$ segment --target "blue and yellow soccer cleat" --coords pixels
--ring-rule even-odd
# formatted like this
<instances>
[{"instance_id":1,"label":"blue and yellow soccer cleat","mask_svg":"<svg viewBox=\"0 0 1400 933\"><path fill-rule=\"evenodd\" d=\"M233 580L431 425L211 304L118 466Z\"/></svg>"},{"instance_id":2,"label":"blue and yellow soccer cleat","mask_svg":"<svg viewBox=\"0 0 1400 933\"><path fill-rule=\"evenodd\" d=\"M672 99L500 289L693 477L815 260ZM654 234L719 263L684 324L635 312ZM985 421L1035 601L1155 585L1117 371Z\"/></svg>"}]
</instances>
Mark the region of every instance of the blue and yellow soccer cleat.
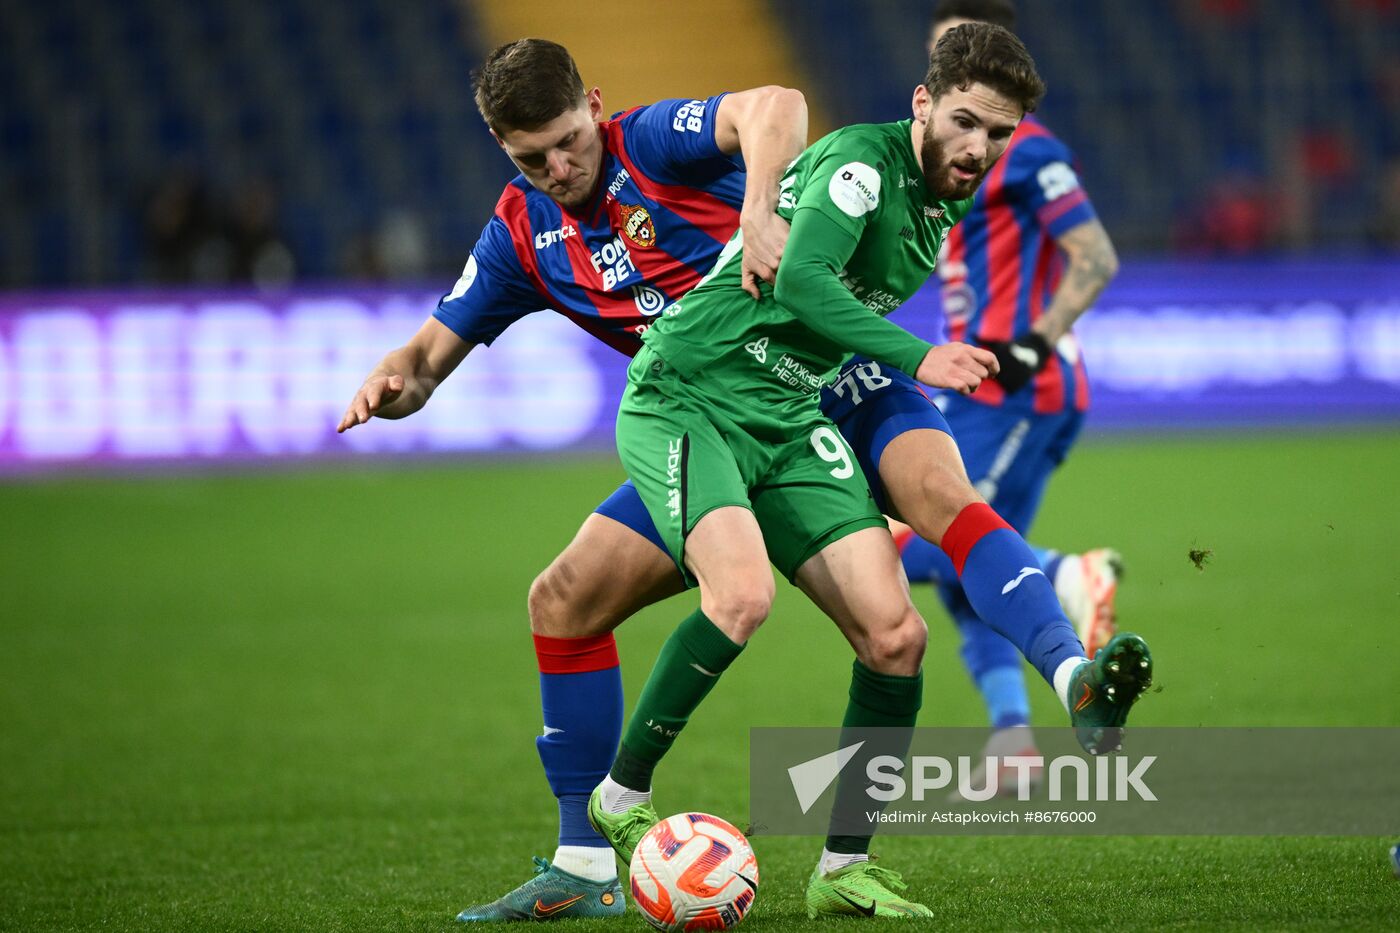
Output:
<instances>
[{"instance_id":1,"label":"blue and yellow soccer cleat","mask_svg":"<svg viewBox=\"0 0 1400 933\"><path fill-rule=\"evenodd\" d=\"M932 911L924 905L907 900L898 895L908 888L898 873L875 865L870 861L862 861L823 875L816 869L810 879L806 892L806 907L809 918L844 916L916 918L933 916Z\"/></svg>"},{"instance_id":2,"label":"blue and yellow soccer cleat","mask_svg":"<svg viewBox=\"0 0 1400 933\"><path fill-rule=\"evenodd\" d=\"M1069 689L1071 722L1081 746L1092 755L1120 751L1122 742L1122 729L1130 708L1146 688L1152 685L1152 658L1144 639L1132 633L1118 633L1096 654L1093 660L1080 665L1071 678Z\"/></svg>"},{"instance_id":3,"label":"blue and yellow soccer cleat","mask_svg":"<svg viewBox=\"0 0 1400 933\"><path fill-rule=\"evenodd\" d=\"M492 903L468 908L457 915L456 921L463 922L541 921L572 918L596 918L620 916L626 911L622 888L617 879L601 882L590 881L552 866L546 859L535 856L535 876Z\"/></svg>"},{"instance_id":4,"label":"blue and yellow soccer cleat","mask_svg":"<svg viewBox=\"0 0 1400 933\"><path fill-rule=\"evenodd\" d=\"M603 808L601 788L595 788L588 802L587 817L593 828L608 841L625 865L630 865L633 854L641 839L660 819L653 807L648 804L640 804L632 807L620 814L610 814Z\"/></svg>"}]
</instances>

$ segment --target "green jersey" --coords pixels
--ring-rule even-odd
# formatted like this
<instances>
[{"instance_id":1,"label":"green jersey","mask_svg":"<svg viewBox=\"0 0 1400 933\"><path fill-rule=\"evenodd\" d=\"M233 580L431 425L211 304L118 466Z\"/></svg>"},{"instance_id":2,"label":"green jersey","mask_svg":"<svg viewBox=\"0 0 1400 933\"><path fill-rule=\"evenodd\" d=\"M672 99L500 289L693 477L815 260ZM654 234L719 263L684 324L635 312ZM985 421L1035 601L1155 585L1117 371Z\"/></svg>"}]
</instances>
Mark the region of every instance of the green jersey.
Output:
<instances>
[{"instance_id":1,"label":"green jersey","mask_svg":"<svg viewBox=\"0 0 1400 933\"><path fill-rule=\"evenodd\" d=\"M778 213L793 225L774 288L761 282L761 299L756 302L740 288L742 233L737 231L708 275L645 333L643 340L688 381L709 386L715 378L778 420L809 411L814 397L851 353L868 356L913 374L931 345L883 319L927 281L946 233L968 211L972 200L947 201L930 198L911 142L911 120L893 123L851 126L835 131L807 149L790 167L781 183Z\"/></svg>"}]
</instances>

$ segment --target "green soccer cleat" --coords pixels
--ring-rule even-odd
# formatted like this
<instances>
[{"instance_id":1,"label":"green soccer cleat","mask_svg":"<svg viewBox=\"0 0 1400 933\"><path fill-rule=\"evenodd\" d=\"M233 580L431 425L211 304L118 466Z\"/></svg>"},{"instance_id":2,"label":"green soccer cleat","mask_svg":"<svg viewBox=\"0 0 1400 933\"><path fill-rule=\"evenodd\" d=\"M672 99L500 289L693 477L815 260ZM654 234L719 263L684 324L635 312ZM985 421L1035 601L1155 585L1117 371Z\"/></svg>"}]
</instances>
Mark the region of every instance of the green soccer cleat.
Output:
<instances>
[{"instance_id":1,"label":"green soccer cleat","mask_svg":"<svg viewBox=\"0 0 1400 933\"><path fill-rule=\"evenodd\" d=\"M904 899L898 895L908 888L897 872L875 865L870 861L862 861L823 875L815 869L805 892L808 918L843 916L888 917L930 917L934 914L927 906Z\"/></svg>"},{"instance_id":2,"label":"green soccer cleat","mask_svg":"<svg viewBox=\"0 0 1400 933\"><path fill-rule=\"evenodd\" d=\"M641 839L660 819L651 804L637 805L620 814L610 814L603 809L600 788L595 788L588 802L587 817L593 828L608 841L625 865L630 865L633 854Z\"/></svg>"},{"instance_id":3,"label":"green soccer cleat","mask_svg":"<svg viewBox=\"0 0 1400 933\"><path fill-rule=\"evenodd\" d=\"M1117 633L1092 659L1075 670L1070 682L1071 722L1081 746L1092 755L1121 751L1122 729L1130 708L1152 681L1152 659L1147 645L1141 637L1131 633Z\"/></svg>"},{"instance_id":4,"label":"green soccer cleat","mask_svg":"<svg viewBox=\"0 0 1400 933\"><path fill-rule=\"evenodd\" d=\"M571 918L597 918L621 916L625 911L625 900L618 879L597 882L579 877L551 865L546 859L535 856L535 876L492 903L467 908L456 916L456 921L464 922L540 921Z\"/></svg>"}]
</instances>

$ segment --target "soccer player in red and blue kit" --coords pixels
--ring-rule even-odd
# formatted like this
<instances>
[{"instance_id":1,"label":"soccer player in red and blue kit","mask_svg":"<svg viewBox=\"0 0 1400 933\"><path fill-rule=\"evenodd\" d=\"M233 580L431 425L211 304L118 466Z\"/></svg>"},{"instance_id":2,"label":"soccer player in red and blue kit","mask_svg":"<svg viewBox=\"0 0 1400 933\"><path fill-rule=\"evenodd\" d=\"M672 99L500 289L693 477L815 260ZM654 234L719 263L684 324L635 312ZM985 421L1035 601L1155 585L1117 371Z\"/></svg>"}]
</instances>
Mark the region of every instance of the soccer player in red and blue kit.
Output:
<instances>
[{"instance_id":1,"label":"soccer player in red and blue kit","mask_svg":"<svg viewBox=\"0 0 1400 933\"><path fill-rule=\"evenodd\" d=\"M635 353L650 322L708 272L737 226L744 232L743 283L757 294L755 279L772 281L786 241L787 224L775 215L781 173L806 144L806 107L797 91L763 88L705 99L663 101L604 120L599 90L587 92L566 49L542 40L522 40L492 51L475 79L477 107L521 175L507 186L455 286L407 345L388 354L355 395L338 429L414 413L477 344L488 344L518 318L546 307L563 314L625 354ZM621 681L612 629L639 609L684 589L684 580L630 482L590 514L576 538L530 588L529 611L539 665L545 728L536 745L559 804L560 841L553 864L540 860L536 877L491 903L461 912L468 922L617 915L624 907L611 848L587 823L587 797L611 766L623 724ZM946 462L951 442L945 421L911 377L875 361L857 360L846 368L863 393L840 392L841 378L823 393L823 408L847 437L883 507L953 554L971 604L1054 684L1063 701L1084 660L1084 650L1045 577L1020 575L1036 559L1019 536L975 494L960 471L930 472L929 464ZM1127 708L1105 686L1072 716L1087 747L1110 747ZM925 168L973 191L995 160L982 126L957 131L982 141L958 147L983 154ZM924 622L909 608L889 642L922 654ZM916 691L905 691L885 716L910 716L921 700ZM953 344L943 350L994 363L992 354ZM864 860L864 852L830 852L834 865Z\"/></svg>"},{"instance_id":2,"label":"soccer player in red and blue kit","mask_svg":"<svg viewBox=\"0 0 1400 933\"><path fill-rule=\"evenodd\" d=\"M970 397L944 392L936 400L953 430L971 480L996 511L1026 536L1051 475L1065 458L1080 430L1089 396L1084 365L1070 328L1117 272L1115 250L1072 166L1073 158L1067 147L1032 115L1019 125L1007 150L976 195L971 211L949 234L937 269L950 338L992 348L1002 365L999 375ZM900 535L903 562L911 581L934 582L961 632L963 659L987 706L993 731L987 755L1035 754L1028 729L1029 707L1019 651L976 616L943 551L914 535ZM1107 548L1071 555L1036 551L1091 655L1113 635L1113 603L1121 567L1117 554ZM929 49L949 30L970 20L1013 28L1016 13L1009 0L943 0L934 10Z\"/></svg>"},{"instance_id":3,"label":"soccer player in red and blue kit","mask_svg":"<svg viewBox=\"0 0 1400 933\"><path fill-rule=\"evenodd\" d=\"M788 228L775 212L780 174L806 144L807 104L799 92L771 86L702 99L666 100L605 119L599 89L585 91L575 63L562 45L526 38L494 49L473 78L476 103L494 137L521 173L504 190L455 285L408 344L388 354L360 387L338 427L343 432L374 417L401 418L420 410L439 383L478 345L489 345L517 319L541 309L553 309L629 357L649 323L707 273L737 226L757 246L752 260L745 256L745 282L774 276ZM640 608L685 588L635 489L627 482L589 516L575 539L530 589L529 611L540 673L545 732L535 742L559 807L559 843L552 864L539 860L537 876L493 903L461 912L463 921L524 920L621 915L625 907L612 848L587 824L587 797L611 764L623 729L623 696L613 628Z\"/></svg>"}]
</instances>

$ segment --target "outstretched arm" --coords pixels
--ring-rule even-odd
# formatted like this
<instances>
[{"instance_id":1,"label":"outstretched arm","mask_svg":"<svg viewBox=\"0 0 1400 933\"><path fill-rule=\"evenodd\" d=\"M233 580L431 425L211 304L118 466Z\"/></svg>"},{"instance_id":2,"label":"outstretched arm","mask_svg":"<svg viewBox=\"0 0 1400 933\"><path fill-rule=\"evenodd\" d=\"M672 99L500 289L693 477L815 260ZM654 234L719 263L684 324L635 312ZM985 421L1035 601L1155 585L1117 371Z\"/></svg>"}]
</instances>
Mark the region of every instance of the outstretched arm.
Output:
<instances>
[{"instance_id":1,"label":"outstretched arm","mask_svg":"<svg viewBox=\"0 0 1400 933\"><path fill-rule=\"evenodd\" d=\"M715 143L727 156L742 152L747 174L745 193L740 222L744 235L744 249L741 279L743 287L756 300L759 296L757 280L773 282L787 242L788 224L775 213L779 183L786 168L805 148L808 129L808 113L805 99L800 91L776 86L768 86L727 95L722 99L716 116Z\"/></svg>"},{"instance_id":2,"label":"outstretched arm","mask_svg":"<svg viewBox=\"0 0 1400 933\"><path fill-rule=\"evenodd\" d=\"M839 277L857 246L858 238L816 209L800 209L795 213L786 258L776 276L775 299L807 326L850 351L890 363L928 385L971 393L985 378L998 372L995 357L987 350L958 343L936 347L871 311L850 293Z\"/></svg>"},{"instance_id":3,"label":"outstretched arm","mask_svg":"<svg viewBox=\"0 0 1400 933\"><path fill-rule=\"evenodd\" d=\"M406 345L388 353L368 376L355 395L337 427L337 432L341 433L374 417L393 419L403 418L421 409L441 381L451 374L473 347L434 317L430 317Z\"/></svg>"}]
</instances>

